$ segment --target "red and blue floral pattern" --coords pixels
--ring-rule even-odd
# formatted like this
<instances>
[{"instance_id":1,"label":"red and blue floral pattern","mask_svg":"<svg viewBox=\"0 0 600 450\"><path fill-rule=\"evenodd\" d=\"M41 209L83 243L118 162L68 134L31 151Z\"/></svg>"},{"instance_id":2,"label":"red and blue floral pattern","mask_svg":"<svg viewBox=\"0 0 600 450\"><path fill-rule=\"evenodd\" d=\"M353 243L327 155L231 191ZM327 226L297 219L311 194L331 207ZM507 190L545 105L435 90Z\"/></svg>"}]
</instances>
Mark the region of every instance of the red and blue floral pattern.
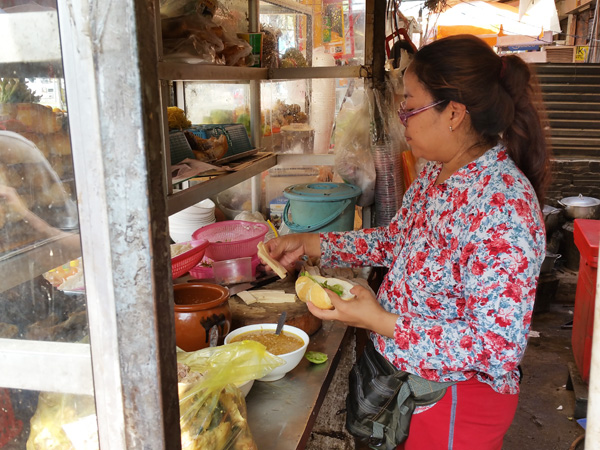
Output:
<instances>
[{"instance_id":1,"label":"red and blue floral pattern","mask_svg":"<svg viewBox=\"0 0 600 450\"><path fill-rule=\"evenodd\" d=\"M405 194L401 209L388 226L351 232L331 232L321 234L322 264L332 266L382 266L390 268L378 291L378 300L385 309L398 315L393 339L371 332L371 337L378 350L398 368L434 381L461 381L476 377L501 393L518 393L518 366L526 347L539 273L545 254L545 231L541 209L531 184L510 158L503 146L498 145L476 160L461 168L443 183L435 184L442 165L429 162Z\"/></svg>"}]
</instances>

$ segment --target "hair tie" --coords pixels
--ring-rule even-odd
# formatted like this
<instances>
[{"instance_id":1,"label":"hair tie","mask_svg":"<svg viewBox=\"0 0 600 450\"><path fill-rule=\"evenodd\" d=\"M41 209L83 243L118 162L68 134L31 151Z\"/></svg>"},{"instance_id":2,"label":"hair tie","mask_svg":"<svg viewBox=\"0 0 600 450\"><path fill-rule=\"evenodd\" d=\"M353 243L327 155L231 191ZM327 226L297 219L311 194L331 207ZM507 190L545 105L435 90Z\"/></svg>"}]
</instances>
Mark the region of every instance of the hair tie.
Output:
<instances>
[{"instance_id":1,"label":"hair tie","mask_svg":"<svg viewBox=\"0 0 600 450\"><path fill-rule=\"evenodd\" d=\"M499 77L502 80L504 78L506 70L506 58L503 56L500 57L501 61L501 67Z\"/></svg>"}]
</instances>

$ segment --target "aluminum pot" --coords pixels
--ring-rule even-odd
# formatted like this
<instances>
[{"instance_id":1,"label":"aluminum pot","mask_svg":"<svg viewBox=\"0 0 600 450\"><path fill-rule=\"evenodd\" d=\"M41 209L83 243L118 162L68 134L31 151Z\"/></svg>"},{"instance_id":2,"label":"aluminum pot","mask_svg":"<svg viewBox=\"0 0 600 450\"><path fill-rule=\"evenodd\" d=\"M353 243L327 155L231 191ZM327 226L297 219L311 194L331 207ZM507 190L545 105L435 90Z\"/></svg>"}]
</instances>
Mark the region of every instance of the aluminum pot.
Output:
<instances>
[{"instance_id":1,"label":"aluminum pot","mask_svg":"<svg viewBox=\"0 0 600 450\"><path fill-rule=\"evenodd\" d=\"M546 233L549 237L553 231L557 229L559 225L561 209L552 207L548 205L544 205L543 210L543 215L546 229Z\"/></svg>"},{"instance_id":2,"label":"aluminum pot","mask_svg":"<svg viewBox=\"0 0 600 450\"><path fill-rule=\"evenodd\" d=\"M579 196L573 197L567 197L558 201L559 204L564 207L565 213L567 216L573 219L596 219L600 218L600 200L592 197L586 197L579 193Z\"/></svg>"},{"instance_id":3,"label":"aluminum pot","mask_svg":"<svg viewBox=\"0 0 600 450\"><path fill-rule=\"evenodd\" d=\"M559 254L547 253L541 267L540 273L543 274L548 273L552 271L555 265L556 260L560 258L562 256Z\"/></svg>"}]
</instances>

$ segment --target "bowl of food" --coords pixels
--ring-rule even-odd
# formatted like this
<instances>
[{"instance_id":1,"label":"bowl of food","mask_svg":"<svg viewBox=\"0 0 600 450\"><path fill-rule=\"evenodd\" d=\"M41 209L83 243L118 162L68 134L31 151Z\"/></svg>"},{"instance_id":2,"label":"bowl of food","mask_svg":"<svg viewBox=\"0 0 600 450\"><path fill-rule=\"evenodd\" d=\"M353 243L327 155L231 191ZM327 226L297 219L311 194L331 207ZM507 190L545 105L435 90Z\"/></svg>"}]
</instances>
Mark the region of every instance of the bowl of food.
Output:
<instances>
[{"instance_id":1,"label":"bowl of food","mask_svg":"<svg viewBox=\"0 0 600 450\"><path fill-rule=\"evenodd\" d=\"M225 344L246 340L253 340L259 342L265 346L269 352L283 359L286 363L276 368L265 376L257 380L260 381L274 381L282 378L299 364L305 354L309 341L309 336L302 330L296 327L284 325L282 332L279 336L275 335L277 324L254 324L241 327L230 332L225 339Z\"/></svg>"}]
</instances>

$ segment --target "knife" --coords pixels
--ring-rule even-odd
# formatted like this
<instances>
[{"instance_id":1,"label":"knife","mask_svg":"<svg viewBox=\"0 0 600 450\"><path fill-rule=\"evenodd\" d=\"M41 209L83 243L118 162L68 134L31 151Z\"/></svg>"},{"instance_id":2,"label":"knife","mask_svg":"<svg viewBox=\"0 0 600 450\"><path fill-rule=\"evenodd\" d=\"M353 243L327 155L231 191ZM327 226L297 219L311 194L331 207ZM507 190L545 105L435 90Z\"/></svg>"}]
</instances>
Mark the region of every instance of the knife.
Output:
<instances>
[{"instance_id":1,"label":"knife","mask_svg":"<svg viewBox=\"0 0 600 450\"><path fill-rule=\"evenodd\" d=\"M279 278L277 275L273 274L251 282L239 283L240 284L225 285L229 290L231 296L236 294L239 292L256 288L264 286L278 280ZM215 283L215 279L191 279L186 282L202 282Z\"/></svg>"},{"instance_id":2,"label":"knife","mask_svg":"<svg viewBox=\"0 0 600 450\"><path fill-rule=\"evenodd\" d=\"M238 284L227 286L231 295L235 295L239 292L252 289L261 287L269 284L279 279L279 276L275 275L270 276L251 282Z\"/></svg>"}]
</instances>

